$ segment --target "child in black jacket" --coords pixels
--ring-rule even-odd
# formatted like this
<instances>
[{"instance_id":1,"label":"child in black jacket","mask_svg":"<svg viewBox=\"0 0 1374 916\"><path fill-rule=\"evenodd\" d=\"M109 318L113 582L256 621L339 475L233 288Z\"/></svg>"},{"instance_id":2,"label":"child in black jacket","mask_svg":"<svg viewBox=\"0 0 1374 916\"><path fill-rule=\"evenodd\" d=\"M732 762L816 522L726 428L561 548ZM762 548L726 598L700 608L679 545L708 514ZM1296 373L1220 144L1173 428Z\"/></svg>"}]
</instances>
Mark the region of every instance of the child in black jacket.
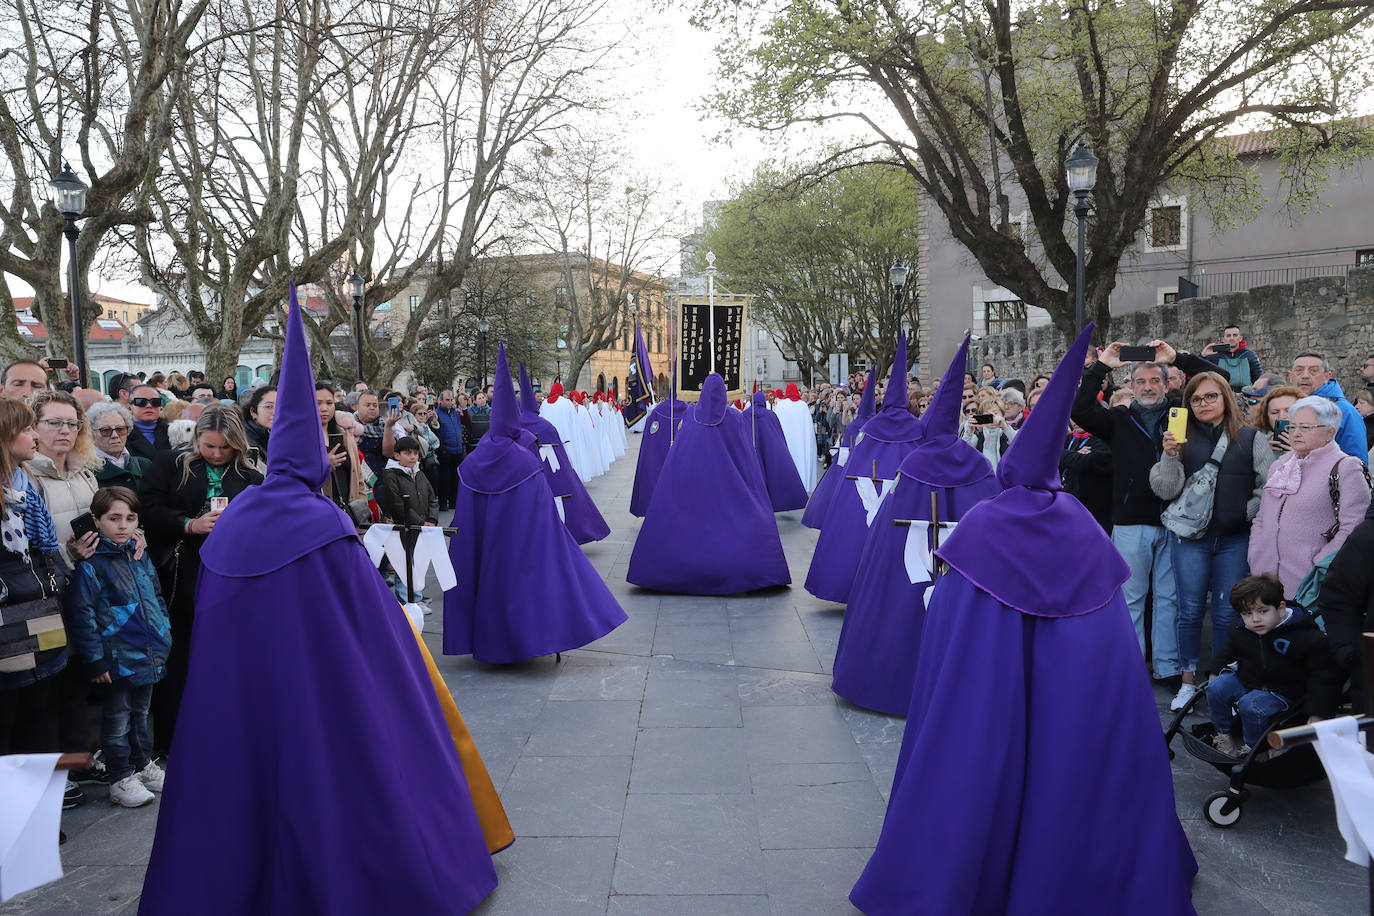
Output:
<instances>
[{"instance_id":1,"label":"child in black jacket","mask_svg":"<svg viewBox=\"0 0 1374 916\"><path fill-rule=\"evenodd\" d=\"M1231 590L1230 601L1241 618L1231 628L1226 645L1214 659L1213 666L1219 670L1236 661L1237 670L1223 670L1208 683L1206 689L1218 750L1234 756L1242 756L1258 743L1273 718L1305 699L1311 722L1334 714L1342 677L1322 631L1299 608L1284 604L1282 583L1272 572L1240 579ZM1231 734L1233 709L1239 712L1243 728L1244 745L1240 745Z\"/></svg>"}]
</instances>

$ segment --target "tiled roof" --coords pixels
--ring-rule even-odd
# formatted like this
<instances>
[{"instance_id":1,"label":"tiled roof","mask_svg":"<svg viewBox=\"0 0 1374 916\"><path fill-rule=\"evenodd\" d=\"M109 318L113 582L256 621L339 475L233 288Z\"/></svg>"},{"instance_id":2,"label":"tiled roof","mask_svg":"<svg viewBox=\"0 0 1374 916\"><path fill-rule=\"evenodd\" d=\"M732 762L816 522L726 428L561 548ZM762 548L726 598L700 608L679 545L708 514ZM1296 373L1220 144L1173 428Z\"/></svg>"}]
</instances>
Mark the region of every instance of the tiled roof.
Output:
<instances>
[{"instance_id":1,"label":"tiled roof","mask_svg":"<svg viewBox=\"0 0 1374 916\"><path fill-rule=\"evenodd\" d=\"M1221 136L1218 140L1229 142L1236 156L1259 155L1272 152L1276 149L1275 139L1277 132L1272 130ZM1340 124L1349 130L1363 130L1374 127L1374 116L1363 116Z\"/></svg>"}]
</instances>

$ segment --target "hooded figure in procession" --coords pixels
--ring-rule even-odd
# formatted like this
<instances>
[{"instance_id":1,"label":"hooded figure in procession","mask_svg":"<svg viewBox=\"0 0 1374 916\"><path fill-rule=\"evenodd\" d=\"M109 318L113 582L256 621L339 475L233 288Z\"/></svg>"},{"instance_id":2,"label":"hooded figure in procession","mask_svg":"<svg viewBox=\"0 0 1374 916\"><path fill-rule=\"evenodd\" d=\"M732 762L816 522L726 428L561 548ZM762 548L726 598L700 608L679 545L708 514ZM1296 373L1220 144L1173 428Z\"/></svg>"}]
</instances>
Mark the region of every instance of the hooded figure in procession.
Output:
<instances>
[{"instance_id":1,"label":"hooded figure in procession","mask_svg":"<svg viewBox=\"0 0 1374 916\"><path fill-rule=\"evenodd\" d=\"M523 428L534 435L545 477L553 494L557 511L578 544L584 544L604 539L610 532L609 527L573 467L563 443L561 435L553 424L540 416L531 381L522 362L520 368L520 422Z\"/></svg>"},{"instance_id":2,"label":"hooded figure in procession","mask_svg":"<svg viewBox=\"0 0 1374 916\"><path fill-rule=\"evenodd\" d=\"M790 575L757 457L749 443L742 415L729 409L722 377L712 372L703 383L700 399L688 414L664 464L633 550L626 579L633 585L664 592L710 595L738 593L790 583Z\"/></svg>"},{"instance_id":3,"label":"hooded figure in procession","mask_svg":"<svg viewBox=\"0 0 1374 916\"><path fill-rule=\"evenodd\" d=\"M675 441L689 406L677 396L677 364L673 363L670 373L671 380L668 399L655 404L647 414L644 430L637 461L630 506L631 514L640 518L644 517L670 447Z\"/></svg>"},{"instance_id":4,"label":"hooded figure in procession","mask_svg":"<svg viewBox=\"0 0 1374 916\"><path fill-rule=\"evenodd\" d=\"M460 759L457 708L440 703L417 633L369 560L350 519L320 491L330 473L301 318L293 287L266 480L233 499L202 548L192 658L139 910L143 916L222 916L471 912L497 885L490 852L513 839L484 769ZM233 774L206 791L203 775L212 772Z\"/></svg>"},{"instance_id":5,"label":"hooded figure in procession","mask_svg":"<svg viewBox=\"0 0 1374 916\"><path fill-rule=\"evenodd\" d=\"M923 437L898 468L896 484L879 510L869 531L847 604L833 668L832 689L857 706L904 717L909 707L919 649L926 600L938 571L931 552L945 542L962 516L980 501L1001 491L988 459L959 436L962 379L970 340L966 336L923 418Z\"/></svg>"},{"instance_id":6,"label":"hooded figure in procession","mask_svg":"<svg viewBox=\"0 0 1374 916\"><path fill-rule=\"evenodd\" d=\"M784 434L788 449L806 492L810 493L816 487L818 476L818 461L814 423L808 406L801 398L796 383L788 383L785 396L775 400L773 407Z\"/></svg>"},{"instance_id":7,"label":"hooded figure in procession","mask_svg":"<svg viewBox=\"0 0 1374 916\"><path fill-rule=\"evenodd\" d=\"M574 469L584 484L600 473L599 446L591 440L580 422L575 402L565 394L562 383L556 382L551 386L548 396L538 409L539 416L549 421L558 431Z\"/></svg>"},{"instance_id":8,"label":"hooded figure in procession","mask_svg":"<svg viewBox=\"0 0 1374 916\"><path fill-rule=\"evenodd\" d=\"M822 528L824 519L834 494L845 482L845 469L849 454L867 421L875 414L876 374L877 366L876 362L870 366L867 384L863 390L855 416L845 427L836 446L834 460L812 492L801 521L801 525L818 530Z\"/></svg>"},{"instance_id":9,"label":"hooded figure in procession","mask_svg":"<svg viewBox=\"0 0 1374 916\"><path fill-rule=\"evenodd\" d=\"M995 472L1003 491L971 508L936 554L946 567L931 593L901 752L879 843L849 899L868 916L1099 913L1127 916L1194 913L1190 888L1198 867L1176 813L1172 776L1159 715L1121 586L1129 576L1129 567L1083 505L1060 489L1058 457L1091 334L1091 324L1073 344Z\"/></svg>"},{"instance_id":10,"label":"hooded figure in procession","mask_svg":"<svg viewBox=\"0 0 1374 916\"><path fill-rule=\"evenodd\" d=\"M922 437L922 421L908 412L906 342L903 336L898 342L888 385L884 393L882 410L866 422L844 468L844 479L836 489L826 515L807 576L805 587L815 597L846 604L870 526L896 478L897 468Z\"/></svg>"},{"instance_id":11,"label":"hooded figure in procession","mask_svg":"<svg viewBox=\"0 0 1374 916\"><path fill-rule=\"evenodd\" d=\"M780 512L804 508L807 502L807 494L788 449L778 417L768 407L765 392L754 392L751 405L741 415L759 460L772 510Z\"/></svg>"},{"instance_id":12,"label":"hooded figure in procession","mask_svg":"<svg viewBox=\"0 0 1374 916\"><path fill-rule=\"evenodd\" d=\"M459 489L452 523L457 530L450 540L450 554L459 584L444 595L444 655L470 655L488 664L508 664L581 647L611 632L628 618L558 515L532 434L522 428L503 344L498 350L490 430L459 468Z\"/></svg>"}]
</instances>

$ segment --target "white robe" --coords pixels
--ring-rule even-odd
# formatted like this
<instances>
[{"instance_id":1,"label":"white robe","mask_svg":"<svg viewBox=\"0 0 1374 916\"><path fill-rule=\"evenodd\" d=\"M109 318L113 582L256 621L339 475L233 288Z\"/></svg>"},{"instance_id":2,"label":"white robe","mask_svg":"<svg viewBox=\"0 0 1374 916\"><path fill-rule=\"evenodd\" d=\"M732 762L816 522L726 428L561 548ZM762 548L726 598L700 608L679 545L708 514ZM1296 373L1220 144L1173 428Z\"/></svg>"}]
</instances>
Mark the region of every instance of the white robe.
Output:
<instances>
[{"instance_id":1,"label":"white robe","mask_svg":"<svg viewBox=\"0 0 1374 916\"><path fill-rule=\"evenodd\" d=\"M774 402L773 409L780 421L788 448L803 484L808 493L814 490L818 480L816 435L810 412L805 402L779 398Z\"/></svg>"},{"instance_id":2,"label":"white robe","mask_svg":"<svg viewBox=\"0 0 1374 916\"><path fill-rule=\"evenodd\" d=\"M556 428L563 441L569 460L581 480L585 483L591 479L594 462L590 459L587 447L589 443L581 429L575 404L565 396L561 396L554 400L547 400L540 406L539 414Z\"/></svg>"},{"instance_id":3,"label":"white robe","mask_svg":"<svg viewBox=\"0 0 1374 916\"><path fill-rule=\"evenodd\" d=\"M607 424L596 406L589 407L583 406L594 428L599 445L602 463L607 470L615 460L616 456L611 440Z\"/></svg>"},{"instance_id":4,"label":"white robe","mask_svg":"<svg viewBox=\"0 0 1374 916\"><path fill-rule=\"evenodd\" d=\"M603 452L599 433L595 426L589 410L583 405L576 406L576 412L579 434L584 439L589 468L592 477L599 476L609 470L609 462Z\"/></svg>"},{"instance_id":5,"label":"white robe","mask_svg":"<svg viewBox=\"0 0 1374 916\"><path fill-rule=\"evenodd\" d=\"M602 401L598 406L599 413L606 423L607 428L616 457L623 456L627 448L627 444L624 433L624 424L619 413L610 405Z\"/></svg>"}]
</instances>

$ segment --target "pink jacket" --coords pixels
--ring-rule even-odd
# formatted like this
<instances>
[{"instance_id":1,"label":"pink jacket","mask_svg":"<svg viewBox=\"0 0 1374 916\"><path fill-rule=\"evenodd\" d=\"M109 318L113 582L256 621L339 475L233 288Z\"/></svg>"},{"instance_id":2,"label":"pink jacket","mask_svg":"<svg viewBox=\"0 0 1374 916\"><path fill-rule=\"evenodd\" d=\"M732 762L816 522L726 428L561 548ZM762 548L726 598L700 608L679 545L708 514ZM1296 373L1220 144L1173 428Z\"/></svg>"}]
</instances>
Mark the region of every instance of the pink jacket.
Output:
<instances>
[{"instance_id":1,"label":"pink jacket","mask_svg":"<svg viewBox=\"0 0 1374 916\"><path fill-rule=\"evenodd\" d=\"M1269 479L1272 484L1287 464L1300 460L1301 481L1296 492L1279 496L1266 487L1262 494L1259 512L1254 520L1249 541L1248 557L1251 574L1276 572L1283 584L1285 595L1292 598L1304 577L1320 559L1340 549L1351 530L1363 519L1372 499L1360 461L1343 453L1334 441L1311 452L1302 460L1293 451L1278 459L1270 468ZM1328 477L1339 461L1340 525L1335 537L1328 541L1323 535L1335 521Z\"/></svg>"}]
</instances>

